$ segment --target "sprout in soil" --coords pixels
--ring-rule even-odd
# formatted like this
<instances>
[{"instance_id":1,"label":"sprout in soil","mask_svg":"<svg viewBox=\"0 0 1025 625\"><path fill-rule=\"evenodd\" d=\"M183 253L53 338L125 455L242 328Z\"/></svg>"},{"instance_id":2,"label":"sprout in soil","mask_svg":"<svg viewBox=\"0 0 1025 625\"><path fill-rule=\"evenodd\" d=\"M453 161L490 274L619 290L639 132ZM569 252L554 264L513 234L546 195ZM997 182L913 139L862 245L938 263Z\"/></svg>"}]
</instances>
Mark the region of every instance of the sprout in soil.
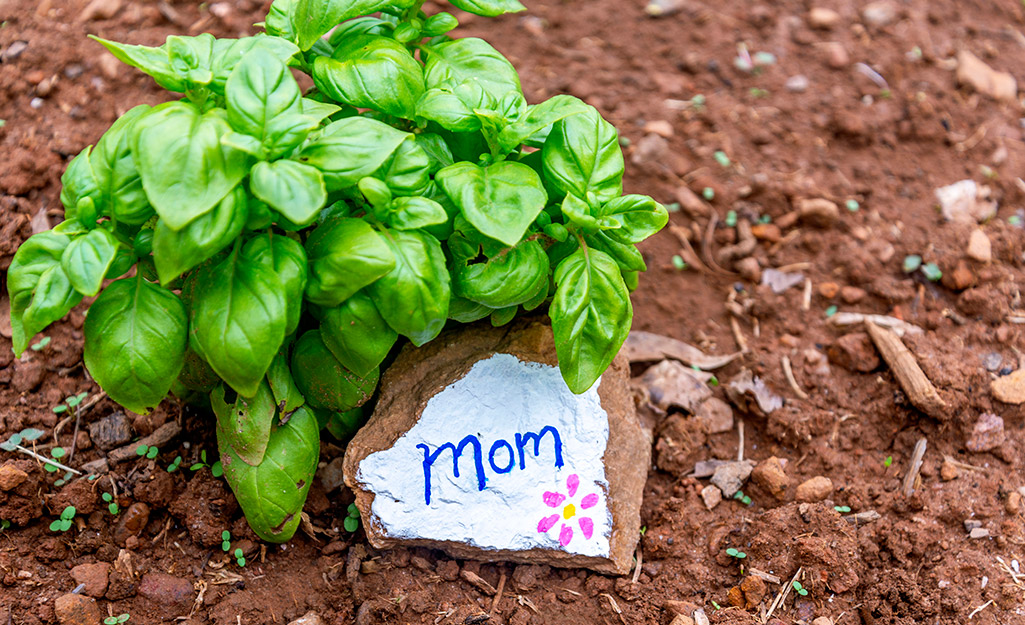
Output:
<instances>
[{"instance_id":1,"label":"sprout in soil","mask_svg":"<svg viewBox=\"0 0 1025 625\"><path fill-rule=\"evenodd\" d=\"M223 474L223 469L220 461L215 461L212 465L207 463L207 453L205 449L200 451L200 462L194 464L190 467L190 471L194 472L202 469L203 468L210 468L213 476L217 478L221 477Z\"/></svg>"},{"instance_id":2,"label":"sprout in soil","mask_svg":"<svg viewBox=\"0 0 1025 625\"><path fill-rule=\"evenodd\" d=\"M10 528L12 524L11 521L4 519L0 519L0 531L6 530L6 529Z\"/></svg>"},{"instance_id":3,"label":"sprout in soil","mask_svg":"<svg viewBox=\"0 0 1025 625\"><path fill-rule=\"evenodd\" d=\"M735 548L726 548L726 554L731 557L739 559L743 559L747 557L746 553L738 550Z\"/></svg>"},{"instance_id":4,"label":"sprout in soil","mask_svg":"<svg viewBox=\"0 0 1025 625\"><path fill-rule=\"evenodd\" d=\"M243 554L242 548L236 548L233 553L234 559L235 557L236 562L239 567L246 567L246 559Z\"/></svg>"},{"instance_id":5,"label":"sprout in soil","mask_svg":"<svg viewBox=\"0 0 1025 625\"><path fill-rule=\"evenodd\" d=\"M71 528L73 520L76 514L76 510L74 506L69 505L62 511L59 519L55 520L50 524L49 529L52 531L66 532Z\"/></svg>"},{"instance_id":6,"label":"sprout in soil","mask_svg":"<svg viewBox=\"0 0 1025 625\"><path fill-rule=\"evenodd\" d=\"M903 269L904 273L912 273L918 269L922 263L922 258L918 255L907 255L903 262Z\"/></svg>"},{"instance_id":7,"label":"sprout in soil","mask_svg":"<svg viewBox=\"0 0 1025 625\"><path fill-rule=\"evenodd\" d=\"M724 222L727 227L735 227L737 224L737 213L733 210L729 210L726 215Z\"/></svg>"},{"instance_id":8,"label":"sprout in soil","mask_svg":"<svg viewBox=\"0 0 1025 625\"><path fill-rule=\"evenodd\" d=\"M104 625L120 625L126 622L130 619L130 615L128 613L124 613L118 616L111 616L104 619Z\"/></svg>"},{"instance_id":9,"label":"sprout in soil","mask_svg":"<svg viewBox=\"0 0 1025 625\"><path fill-rule=\"evenodd\" d=\"M142 444L137 447L136 451L136 455L150 459L155 459L159 452L158 448L154 446L150 446Z\"/></svg>"},{"instance_id":10,"label":"sprout in soil","mask_svg":"<svg viewBox=\"0 0 1025 625\"><path fill-rule=\"evenodd\" d=\"M114 503L112 494L108 492L105 492L101 495L104 502L108 503L108 511L113 515L117 515L120 510L118 505L115 501Z\"/></svg>"},{"instance_id":11,"label":"sprout in soil","mask_svg":"<svg viewBox=\"0 0 1025 625\"><path fill-rule=\"evenodd\" d=\"M743 493L743 491L738 490L733 496L733 498L739 501L745 505L748 506L752 505L752 499L748 496Z\"/></svg>"},{"instance_id":12,"label":"sprout in soil","mask_svg":"<svg viewBox=\"0 0 1025 625\"><path fill-rule=\"evenodd\" d=\"M224 530L221 534L222 542L221 546L223 551L226 552L230 551L231 543L231 534L229 530Z\"/></svg>"},{"instance_id":13,"label":"sprout in soil","mask_svg":"<svg viewBox=\"0 0 1025 625\"><path fill-rule=\"evenodd\" d=\"M31 345L31 349L34 351L40 351L44 349L48 346L51 341L51 337L47 336L43 336L37 343Z\"/></svg>"},{"instance_id":14,"label":"sprout in soil","mask_svg":"<svg viewBox=\"0 0 1025 625\"><path fill-rule=\"evenodd\" d=\"M715 196L715 190L711 187L703 187L702 194L703 198L707 201L712 201Z\"/></svg>"},{"instance_id":15,"label":"sprout in soil","mask_svg":"<svg viewBox=\"0 0 1025 625\"><path fill-rule=\"evenodd\" d=\"M791 583L793 588L800 596L808 596L808 590L804 588L800 582L795 580Z\"/></svg>"},{"instance_id":16,"label":"sprout in soil","mask_svg":"<svg viewBox=\"0 0 1025 625\"><path fill-rule=\"evenodd\" d=\"M848 199L845 203L846 209L850 212L856 212L860 209L860 205L858 201L853 199Z\"/></svg>"},{"instance_id":17,"label":"sprout in soil","mask_svg":"<svg viewBox=\"0 0 1025 625\"><path fill-rule=\"evenodd\" d=\"M360 523L360 513L355 503L350 503L347 510L347 515L343 522L344 529L350 533L355 532L358 530Z\"/></svg>"},{"instance_id":18,"label":"sprout in soil","mask_svg":"<svg viewBox=\"0 0 1025 625\"><path fill-rule=\"evenodd\" d=\"M673 255L672 260L673 267L681 271L686 269L688 265L687 264L680 255Z\"/></svg>"},{"instance_id":19,"label":"sprout in soil","mask_svg":"<svg viewBox=\"0 0 1025 625\"><path fill-rule=\"evenodd\" d=\"M893 461L893 456L889 456L883 461L884 467L888 468L892 465Z\"/></svg>"},{"instance_id":20,"label":"sprout in soil","mask_svg":"<svg viewBox=\"0 0 1025 625\"><path fill-rule=\"evenodd\" d=\"M940 280L943 274L942 272L936 263L927 263L921 266L922 272L927 279L934 282Z\"/></svg>"},{"instance_id":21,"label":"sprout in soil","mask_svg":"<svg viewBox=\"0 0 1025 625\"><path fill-rule=\"evenodd\" d=\"M0 450L9 451L17 451L42 462L48 472L56 472L57 468L65 471L65 476L57 481L58 487L70 479L71 475L83 475L80 471L73 469L62 464L55 459L48 458L22 445L23 442L34 442L44 435L44 431L34 428L28 428L10 436L6 441L0 442ZM60 450L58 457L62 457L64 449L55 447Z\"/></svg>"},{"instance_id":22,"label":"sprout in soil","mask_svg":"<svg viewBox=\"0 0 1025 625\"><path fill-rule=\"evenodd\" d=\"M848 506L834 506L834 510L839 513L843 514L850 513L852 509Z\"/></svg>"},{"instance_id":23,"label":"sprout in soil","mask_svg":"<svg viewBox=\"0 0 1025 625\"><path fill-rule=\"evenodd\" d=\"M167 472L172 473L178 470L182 462L182 458L179 454L174 460L167 468Z\"/></svg>"}]
</instances>

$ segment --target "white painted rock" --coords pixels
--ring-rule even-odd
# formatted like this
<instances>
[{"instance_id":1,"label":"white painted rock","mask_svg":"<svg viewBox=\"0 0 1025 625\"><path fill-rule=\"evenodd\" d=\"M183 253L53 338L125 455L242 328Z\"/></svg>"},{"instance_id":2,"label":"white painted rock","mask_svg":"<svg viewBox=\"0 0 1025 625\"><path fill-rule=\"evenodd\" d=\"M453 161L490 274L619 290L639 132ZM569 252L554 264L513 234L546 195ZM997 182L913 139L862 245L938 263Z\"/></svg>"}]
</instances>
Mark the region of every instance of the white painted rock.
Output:
<instances>
[{"instance_id":1,"label":"white painted rock","mask_svg":"<svg viewBox=\"0 0 1025 625\"><path fill-rule=\"evenodd\" d=\"M372 418L348 445L345 457L345 481L354 491L370 543L377 548L405 545L443 549L455 557L538 563L626 574L639 536L639 509L650 456L650 440L639 426L627 384L629 367L620 358L587 393L575 396L566 386L557 367L550 327L536 323L509 328L470 328L444 335L421 348L406 348L383 377L380 398Z\"/></svg>"}]
</instances>

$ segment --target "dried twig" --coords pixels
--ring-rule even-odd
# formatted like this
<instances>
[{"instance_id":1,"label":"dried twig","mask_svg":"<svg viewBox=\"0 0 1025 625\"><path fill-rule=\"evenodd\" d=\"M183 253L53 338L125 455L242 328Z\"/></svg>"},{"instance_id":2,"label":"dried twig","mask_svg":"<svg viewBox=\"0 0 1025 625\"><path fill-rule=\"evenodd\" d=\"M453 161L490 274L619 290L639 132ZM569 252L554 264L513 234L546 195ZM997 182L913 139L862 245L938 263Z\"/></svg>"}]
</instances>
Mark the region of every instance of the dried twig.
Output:
<instances>
[{"instance_id":1,"label":"dried twig","mask_svg":"<svg viewBox=\"0 0 1025 625\"><path fill-rule=\"evenodd\" d=\"M870 321L877 325L891 329L898 337L902 337L905 333L916 334L920 334L924 331L917 326L910 324L891 316L867 314L852 312L838 312L827 320L830 325L843 326L856 325Z\"/></svg>"},{"instance_id":2,"label":"dried twig","mask_svg":"<svg viewBox=\"0 0 1025 625\"><path fill-rule=\"evenodd\" d=\"M896 334L867 320L865 324L871 338L900 385L907 394L911 403L928 415L941 420L947 406L934 387L922 371L914 357Z\"/></svg>"},{"instance_id":3,"label":"dried twig","mask_svg":"<svg viewBox=\"0 0 1025 625\"><path fill-rule=\"evenodd\" d=\"M798 568L790 582L782 586L772 603L768 611L762 620L762 623L766 623L777 608L782 606L786 599L793 584L804 569L802 568Z\"/></svg>"},{"instance_id":4,"label":"dried twig","mask_svg":"<svg viewBox=\"0 0 1025 625\"><path fill-rule=\"evenodd\" d=\"M743 419L737 418L738 444L737 461L741 463L744 459L745 437L745 424Z\"/></svg>"},{"instance_id":5,"label":"dried twig","mask_svg":"<svg viewBox=\"0 0 1025 625\"><path fill-rule=\"evenodd\" d=\"M639 541L636 550L636 561L631 583L635 585L638 581L642 571L643 557L643 553L641 544Z\"/></svg>"},{"instance_id":6,"label":"dried twig","mask_svg":"<svg viewBox=\"0 0 1025 625\"><path fill-rule=\"evenodd\" d=\"M812 297L812 283L810 278L806 278L804 282L803 296L802 305L802 310L808 311L810 309Z\"/></svg>"},{"instance_id":7,"label":"dried twig","mask_svg":"<svg viewBox=\"0 0 1025 625\"><path fill-rule=\"evenodd\" d=\"M751 566L748 571L752 575L758 577L768 582L778 585L781 583L781 579L778 576L765 572Z\"/></svg>"},{"instance_id":8,"label":"dried twig","mask_svg":"<svg viewBox=\"0 0 1025 625\"><path fill-rule=\"evenodd\" d=\"M972 471L985 472L986 470L985 468L965 463L957 460L950 456L945 454L944 456L944 460L958 468Z\"/></svg>"},{"instance_id":9,"label":"dried twig","mask_svg":"<svg viewBox=\"0 0 1025 625\"><path fill-rule=\"evenodd\" d=\"M181 427L176 421L171 421L163 425L150 435L135 442L111 451L107 456L109 461L115 464L129 460L137 455L136 451L139 446L144 445L151 447L161 447L178 435L181 431Z\"/></svg>"},{"instance_id":10,"label":"dried twig","mask_svg":"<svg viewBox=\"0 0 1025 625\"><path fill-rule=\"evenodd\" d=\"M505 585L508 577L503 569L500 574L497 591L492 602L489 612L489 614L496 613L498 609L498 605L503 595Z\"/></svg>"},{"instance_id":11,"label":"dried twig","mask_svg":"<svg viewBox=\"0 0 1025 625\"><path fill-rule=\"evenodd\" d=\"M747 342L740 328L739 323L735 317L731 315L730 320L731 328L740 351L744 353L748 352L749 350Z\"/></svg>"},{"instance_id":12,"label":"dried twig","mask_svg":"<svg viewBox=\"0 0 1025 625\"><path fill-rule=\"evenodd\" d=\"M497 590L487 581L471 571L464 569L460 571L460 575L464 580L472 585L482 592L490 596L494 596L497 595Z\"/></svg>"},{"instance_id":13,"label":"dried twig","mask_svg":"<svg viewBox=\"0 0 1025 625\"><path fill-rule=\"evenodd\" d=\"M927 439L923 437L917 441L913 453L908 471L903 481L902 487L902 491L905 497L910 497L914 490L915 483L919 475L927 445Z\"/></svg>"},{"instance_id":14,"label":"dried twig","mask_svg":"<svg viewBox=\"0 0 1025 625\"><path fill-rule=\"evenodd\" d=\"M783 355L781 361L785 376L792 389L800 400L809 400L809 395L800 388L794 376L790 360L787 355Z\"/></svg>"},{"instance_id":15,"label":"dried twig","mask_svg":"<svg viewBox=\"0 0 1025 625\"><path fill-rule=\"evenodd\" d=\"M967 619L970 620L977 614L995 602L991 599L974 610L968 615Z\"/></svg>"}]
</instances>

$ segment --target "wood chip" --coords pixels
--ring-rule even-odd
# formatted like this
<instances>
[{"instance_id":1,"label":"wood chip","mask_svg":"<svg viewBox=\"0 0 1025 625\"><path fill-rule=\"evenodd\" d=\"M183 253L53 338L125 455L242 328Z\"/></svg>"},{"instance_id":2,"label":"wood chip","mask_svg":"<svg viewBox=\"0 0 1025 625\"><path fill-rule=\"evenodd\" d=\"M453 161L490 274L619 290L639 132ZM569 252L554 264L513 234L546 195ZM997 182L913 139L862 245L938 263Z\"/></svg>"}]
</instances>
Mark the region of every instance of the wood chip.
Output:
<instances>
[{"instance_id":1,"label":"wood chip","mask_svg":"<svg viewBox=\"0 0 1025 625\"><path fill-rule=\"evenodd\" d=\"M842 517L850 524L857 526L863 525L877 520L881 518L881 516L876 510L868 510L849 515Z\"/></svg>"},{"instance_id":2,"label":"wood chip","mask_svg":"<svg viewBox=\"0 0 1025 625\"><path fill-rule=\"evenodd\" d=\"M708 355L697 348L676 339L644 331L631 331L623 346L622 351L631 362L659 361L668 358L678 360L684 363L705 370L717 369L726 365L743 355L743 352L736 352L732 354L717 356Z\"/></svg>"},{"instance_id":3,"label":"wood chip","mask_svg":"<svg viewBox=\"0 0 1025 625\"><path fill-rule=\"evenodd\" d=\"M947 406L919 366L915 358L895 333L867 320L865 325L874 343L913 405L928 415L941 420L946 417L945 411Z\"/></svg>"},{"instance_id":4,"label":"wood chip","mask_svg":"<svg viewBox=\"0 0 1025 625\"><path fill-rule=\"evenodd\" d=\"M891 316L867 314L852 312L838 312L827 320L827 323L837 326L847 326L870 322L880 326L888 328L894 332L899 337L903 337L906 333L915 334L920 334L924 331L919 327L905 322L897 318Z\"/></svg>"},{"instance_id":5,"label":"wood chip","mask_svg":"<svg viewBox=\"0 0 1025 625\"><path fill-rule=\"evenodd\" d=\"M136 449L143 444L144 446L161 448L181 432L181 426L173 420L163 425L150 435L139 440L112 451L108 454L107 458L110 463L116 464L137 457Z\"/></svg>"},{"instance_id":6,"label":"wood chip","mask_svg":"<svg viewBox=\"0 0 1025 625\"><path fill-rule=\"evenodd\" d=\"M781 583L781 580L778 576L765 572L751 566L748 571L750 574L760 578L768 582L778 585Z\"/></svg>"},{"instance_id":7,"label":"wood chip","mask_svg":"<svg viewBox=\"0 0 1025 625\"><path fill-rule=\"evenodd\" d=\"M905 497L910 497L914 490L915 484L919 475L927 445L927 439L924 437L918 440L914 449L909 469L903 481L902 487L902 491Z\"/></svg>"},{"instance_id":8,"label":"wood chip","mask_svg":"<svg viewBox=\"0 0 1025 625\"><path fill-rule=\"evenodd\" d=\"M464 569L460 571L460 577L467 582L485 594L490 596L494 596L497 594L497 590L487 581L471 571Z\"/></svg>"}]
</instances>

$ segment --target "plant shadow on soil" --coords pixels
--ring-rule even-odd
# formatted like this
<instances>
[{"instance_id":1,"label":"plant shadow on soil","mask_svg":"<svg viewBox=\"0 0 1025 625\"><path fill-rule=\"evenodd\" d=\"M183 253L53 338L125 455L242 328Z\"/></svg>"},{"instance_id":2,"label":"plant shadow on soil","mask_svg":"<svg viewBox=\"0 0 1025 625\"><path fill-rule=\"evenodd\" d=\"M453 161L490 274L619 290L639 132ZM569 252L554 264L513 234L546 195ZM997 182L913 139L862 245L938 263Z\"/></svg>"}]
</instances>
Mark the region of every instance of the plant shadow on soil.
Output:
<instances>
[{"instance_id":1,"label":"plant shadow on soil","mask_svg":"<svg viewBox=\"0 0 1025 625\"><path fill-rule=\"evenodd\" d=\"M1000 565L1025 557L1021 496L1025 421L1020 406L999 403L990 394L990 379L1016 368L1023 327L1014 322L1025 244L1018 211L1025 197L1019 175L1025 163L1019 108L958 87L948 61L962 47L1021 80L1022 5L875 2L870 16L845 2L823 1L838 14L812 26L806 2L668 2L680 10L655 20L646 15L643 0L527 1L529 13L493 20L465 19L458 36L484 36L514 61L529 101L569 92L598 107L628 140L626 189L683 205L667 230L642 246L649 268L635 297L635 328L668 334L717 354L736 350L730 309L740 307L739 328L751 352L716 374L724 384L746 366L787 401L767 418L745 415L745 457L785 459L789 484L779 500L757 483L745 486L751 505L728 499L709 511L698 494L706 483L683 475L695 460L736 457L737 430L709 435L682 417L656 431L675 445L673 459L651 469L643 503L643 564L636 582L579 571L454 561L437 552L401 549L378 554L341 528L351 496L314 485L307 508L311 523L290 544L261 551L224 482L203 471L164 470L180 454L186 468L213 444L209 418L169 406L131 423L139 435L179 418L185 433L154 460L132 459L96 482L74 481L62 488L34 462L5 453L1 459L29 475L21 485L0 494L0 516L15 525L0 532L0 623L55 623L54 602L87 575L104 614L131 614L131 623L169 622L191 613L185 624L285 623L313 610L328 623L670 623L676 610L703 605L712 623L759 623L781 587L741 581L755 568L788 579L801 567L807 596L793 592L769 622L794 623L824 616L841 625L967 622L983 625L1025 623L1025 581ZM84 35L156 45L169 34L209 31L225 37L251 33L267 4L251 0L205 4L138 0L0 0L0 118L7 121L0 131L0 266L6 269L17 246L43 220L60 221L59 179L68 158L95 140L125 109L161 98L147 76L115 63ZM72 425L51 410L67 396L96 388L81 369L83 306L47 331L51 343L15 363L6 337L0 343L0 437L35 425L69 447ZM829 307L899 316L926 331L905 340L949 406L940 420L917 413L872 349L826 321ZM1001 208L983 228L993 247L989 263L964 257L971 226L944 223L935 211L934 189L966 178L989 185ZM799 267L813 284L806 310L801 286L777 294L750 281L759 267ZM996 413L1005 423L1004 441L985 452L970 452L966 444L981 413ZM837 218L788 224L785 215L806 198L826 198L842 207ZM914 444L928 438L920 485L909 499L899 493ZM797 485L814 476L827 476L835 487L827 500L803 505L793 501ZM738 42L775 55L776 62L750 74L734 68ZM936 283L901 270L903 258L913 253L938 264L945 277ZM474 572L494 586L509 579L489 621L479 620L495 600L461 578L460 571ZM754 223L754 242L731 259L740 229L724 225L729 210ZM681 233L715 270L677 269ZM47 526L69 503L77 507L76 528L54 534ZM103 456L83 426L74 465ZM882 515L864 526L846 523L836 506ZM242 569L220 549L224 529L248 560ZM779 363L787 355L808 400L796 397ZM885 92L854 64L865 62L888 81ZM86 425L116 411L104 400L87 414ZM971 518L990 532L986 538L970 538L964 523ZM120 514L112 518L102 493L116 491ZM788 78L804 75L804 92L787 90ZM325 443L321 460L341 456L342 448ZM747 553L742 561L725 553L731 546Z\"/></svg>"}]
</instances>

